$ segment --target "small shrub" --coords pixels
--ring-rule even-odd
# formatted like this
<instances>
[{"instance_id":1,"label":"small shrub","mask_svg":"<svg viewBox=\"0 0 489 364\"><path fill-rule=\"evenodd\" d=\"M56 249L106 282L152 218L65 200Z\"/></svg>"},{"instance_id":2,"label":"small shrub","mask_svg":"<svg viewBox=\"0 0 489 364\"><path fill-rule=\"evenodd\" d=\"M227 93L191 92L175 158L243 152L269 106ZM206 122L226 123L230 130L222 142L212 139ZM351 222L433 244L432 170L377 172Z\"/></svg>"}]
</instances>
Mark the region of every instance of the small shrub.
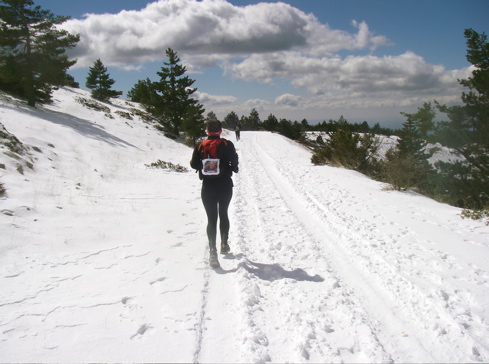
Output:
<instances>
[{"instance_id":1,"label":"small shrub","mask_svg":"<svg viewBox=\"0 0 489 364\"><path fill-rule=\"evenodd\" d=\"M479 220L486 219L485 224L489 226L489 208L484 208L486 209L472 210L468 209L464 209L461 214L462 219L469 218L475 220Z\"/></svg>"},{"instance_id":2,"label":"small shrub","mask_svg":"<svg viewBox=\"0 0 489 364\"><path fill-rule=\"evenodd\" d=\"M21 141L14 135L8 132L3 125L3 124L0 123L0 145L4 144L7 148L7 149L14 153L21 155L24 155L27 151L27 149Z\"/></svg>"},{"instance_id":3,"label":"small shrub","mask_svg":"<svg viewBox=\"0 0 489 364\"><path fill-rule=\"evenodd\" d=\"M133 120L133 118L131 114L130 113L117 110L116 112L115 110L115 113L124 118L129 120Z\"/></svg>"},{"instance_id":4,"label":"small shrub","mask_svg":"<svg viewBox=\"0 0 489 364\"><path fill-rule=\"evenodd\" d=\"M154 117L150 114L139 109L135 108L131 108L130 110L133 116L134 115L138 116L144 121L142 122L150 123L155 122Z\"/></svg>"},{"instance_id":5,"label":"small shrub","mask_svg":"<svg viewBox=\"0 0 489 364\"><path fill-rule=\"evenodd\" d=\"M81 97L77 97L76 100L78 102L84 106L90 109L103 112L107 115L110 115L111 111L110 108L94 100L89 99Z\"/></svg>"},{"instance_id":6,"label":"small shrub","mask_svg":"<svg viewBox=\"0 0 489 364\"><path fill-rule=\"evenodd\" d=\"M174 164L170 162L164 162L166 161L157 160L159 161L149 164L144 165L148 168L166 169L172 171L181 173L188 172L188 169L178 164Z\"/></svg>"},{"instance_id":7,"label":"small shrub","mask_svg":"<svg viewBox=\"0 0 489 364\"><path fill-rule=\"evenodd\" d=\"M311 162L316 165L329 164L355 170L368 175L373 176L377 175L379 168L379 164L376 155L379 146L379 142L377 138L370 134L365 134L353 133L349 130L339 129L337 131L330 133L328 140L317 139L318 147L312 157ZM321 140L323 144L320 144Z\"/></svg>"},{"instance_id":8,"label":"small shrub","mask_svg":"<svg viewBox=\"0 0 489 364\"><path fill-rule=\"evenodd\" d=\"M6 192L6 190L3 184L3 183L0 182L0 197L1 197L5 196Z\"/></svg>"},{"instance_id":9,"label":"small shrub","mask_svg":"<svg viewBox=\"0 0 489 364\"><path fill-rule=\"evenodd\" d=\"M419 177L415 165L415 158L411 155L402 155L396 148L390 148L386 154L386 159L383 164L383 180L392 185L393 188L399 191L407 189L416 186L416 182Z\"/></svg>"}]
</instances>

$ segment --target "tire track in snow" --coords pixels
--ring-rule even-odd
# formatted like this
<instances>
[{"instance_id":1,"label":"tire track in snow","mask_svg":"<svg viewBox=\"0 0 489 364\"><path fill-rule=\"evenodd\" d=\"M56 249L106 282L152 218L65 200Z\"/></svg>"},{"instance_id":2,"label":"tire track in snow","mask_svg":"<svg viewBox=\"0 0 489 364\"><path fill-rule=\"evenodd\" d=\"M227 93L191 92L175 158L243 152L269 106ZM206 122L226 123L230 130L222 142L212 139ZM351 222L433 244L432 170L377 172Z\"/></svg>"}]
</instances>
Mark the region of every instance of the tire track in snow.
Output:
<instances>
[{"instance_id":1,"label":"tire track in snow","mask_svg":"<svg viewBox=\"0 0 489 364\"><path fill-rule=\"evenodd\" d=\"M221 269L214 269L208 266L208 250L206 247L204 259L202 263L205 267L204 279L205 281L202 291L202 301L198 321L195 328L196 332L196 342L194 356L194 363L221 362L241 362L241 317L237 300L235 272L237 271L239 262L234 260L228 260L220 256Z\"/></svg>"},{"instance_id":2,"label":"tire track in snow","mask_svg":"<svg viewBox=\"0 0 489 364\"><path fill-rule=\"evenodd\" d=\"M327 257L321 253L316 244L311 244L312 236L299 216L307 216L306 211L296 211L298 205L286 200L295 197L284 195L281 185L267 174L270 166L261 165L266 158L253 141L247 140L240 155L242 168L240 173L238 190L241 197L237 201L235 218L240 225L239 245L250 263L243 263L244 271L240 281L244 296L248 295L247 319L249 328L245 341L249 343L248 348L250 361L322 361L326 360L367 361L387 361L391 359L377 338L376 330L353 293L342 281L332 269ZM246 133L246 138L255 139L254 133ZM314 278L311 272L320 273L319 280ZM352 336L350 331L356 331L360 335Z\"/></svg>"},{"instance_id":3,"label":"tire track in snow","mask_svg":"<svg viewBox=\"0 0 489 364\"><path fill-rule=\"evenodd\" d=\"M287 202L312 238L316 249L324 256L334 255L335 271L351 286L358 296L366 298L362 303L373 321L388 352L394 353L393 360L408 360L416 358L408 355L420 355L419 360L425 360L429 356L429 348L439 347L438 352L447 352L447 360L452 357L480 359L480 352L483 348L482 335L476 334L473 339L464 324L460 324L460 309L469 306L470 302L465 302L459 307L448 307L448 295L442 295L442 300L432 294L424 292L403 276L399 269L379 255L374 248L376 240L375 233L364 231L363 227L367 222L355 223L353 216L342 216L332 207L327 208L313 196L314 189L308 189L307 181L301 179L306 168L299 166L291 170L285 170L278 160L273 159L270 153L265 151L266 143L255 141L254 150L276 188L288 198ZM350 203L354 200L346 190L336 185L334 192ZM321 236L330 236L328 244L321 243ZM401 330L408 331L410 336L398 337ZM483 324L484 320L476 316L472 320ZM273 153L277 154L278 144L273 144ZM419 244L412 248L422 249Z\"/></svg>"}]
</instances>

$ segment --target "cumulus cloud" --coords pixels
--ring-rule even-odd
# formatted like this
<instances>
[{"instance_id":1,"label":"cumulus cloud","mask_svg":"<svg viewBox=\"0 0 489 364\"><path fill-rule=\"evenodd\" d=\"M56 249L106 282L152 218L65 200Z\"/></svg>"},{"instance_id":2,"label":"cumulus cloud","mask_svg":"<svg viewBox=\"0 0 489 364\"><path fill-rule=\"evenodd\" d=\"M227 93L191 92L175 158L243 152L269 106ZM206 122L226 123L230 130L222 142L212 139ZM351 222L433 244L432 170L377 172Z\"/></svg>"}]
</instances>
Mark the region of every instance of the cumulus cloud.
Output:
<instances>
[{"instance_id":1,"label":"cumulus cloud","mask_svg":"<svg viewBox=\"0 0 489 364\"><path fill-rule=\"evenodd\" d=\"M232 104L238 100L236 97L232 96L227 96L213 95L203 92L196 91L194 94L197 99L203 104L207 106L215 106Z\"/></svg>"},{"instance_id":2,"label":"cumulus cloud","mask_svg":"<svg viewBox=\"0 0 489 364\"><path fill-rule=\"evenodd\" d=\"M138 64L165 58L165 50L170 47L197 60L213 63L217 55L225 59L231 56L247 56L251 54L267 54L284 50L301 49L317 56L348 49L375 48L388 42L383 36L373 36L365 23L352 23L358 30L357 34L331 29L326 25L322 24L311 14L307 14L285 3L262 3L241 7L235 6L224 0L159 0L138 11L122 11L117 14L87 14L84 19L69 20L63 24L63 28L82 37L80 42L70 55L78 60L78 66L87 67L96 59L101 57L106 65L123 67L129 64ZM213 55L210 57L202 57L202 55Z\"/></svg>"},{"instance_id":3,"label":"cumulus cloud","mask_svg":"<svg viewBox=\"0 0 489 364\"><path fill-rule=\"evenodd\" d=\"M314 16L281 2L236 6L224 0L159 0L150 3L139 11L122 11L117 14L88 14L82 19L69 20L61 25L67 30L81 36L81 40L69 56L79 59L75 67L89 67L99 57L106 65L128 70L138 70L146 62L166 59L165 50L170 47L175 50L190 73L198 73L210 67L221 66L224 76L242 80L274 85L277 80L288 82L296 88L307 90L313 97L306 99L289 94L278 96L274 102L259 99L249 100L239 106L242 110L276 108L292 109L379 107L419 103L434 100L454 100L462 91L456 79L467 78L471 69L447 70L441 65L428 64L422 57L409 51L399 55L378 57L374 55L375 49L392 44L386 36L373 34L366 22L352 20L352 31L339 30L322 23ZM224 109L229 106L236 108L237 97L199 93L198 97L204 105Z\"/></svg>"},{"instance_id":4,"label":"cumulus cloud","mask_svg":"<svg viewBox=\"0 0 489 364\"><path fill-rule=\"evenodd\" d=\"M275 103L276 105L280 105L292 107L297 107L303 104L304 100L302 97L290 94L283 94L275 99Z\"/></svg>"},{"instance_id":5,"label":"cumulus cloud","mask_svg":"<svg viewBox=\"0 0 489 364\"><path fill-rule=\"evenodd\" d=\"M243 103L242 108L245 110L250 110L255 109L258 111L262 111L267 110L270 104L270 102L266 100L260 99L250 99Z\"/></svg>"},{"instance_id":6,"label":"cumulus cloud","mask_svg":"<svg viewBox=\"0 0 489 364\"><path fill-rule=\"evenodd\" d=\"M391 56L377 57L372 55L360 56L349 56L343 59L335 56L318 58L310 57L299 52L290 51L266 55L255 54L238 63L228 63L226 67L227 73L239 79L249 80L253 79L265 83L269 83L278 78L288 78L295 87L307 89L311 94L318 95L334 91L358 92L365 93L389 91L410 92L425 92L432 93L450 89L459 89L457 79L469 74L469 68L455 72L447 70L442 66L429 64L421 57L411 52L407 52L398 56Z\"/></svg>"}]
</instances>

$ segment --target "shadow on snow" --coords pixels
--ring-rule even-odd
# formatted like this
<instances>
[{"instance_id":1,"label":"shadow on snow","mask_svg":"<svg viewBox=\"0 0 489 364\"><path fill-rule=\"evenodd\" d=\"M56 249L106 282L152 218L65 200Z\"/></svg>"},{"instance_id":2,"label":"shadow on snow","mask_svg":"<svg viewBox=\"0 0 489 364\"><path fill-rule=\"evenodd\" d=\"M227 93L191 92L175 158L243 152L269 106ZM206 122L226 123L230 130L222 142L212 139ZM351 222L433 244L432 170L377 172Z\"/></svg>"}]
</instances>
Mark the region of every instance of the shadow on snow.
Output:
<instances>
[{"instance_id":1,"label":"shadow on snow","mask_svg":"<svg viewBox=\"0 0 489 364\"><path fill-rule=\"evenodd\" d=\"M12 106L7 104L4 107L35 117L40 118L53 123L56 124L71 128L77 132L88 137L102 141L112 145L120 145L128 147L138 148L132 144L125 141L104 130L104 127L88 120L79 118L75 116L52 110L41 107L37 109L31 108L25 105L18 105L19 107Z\"/></svg>"},{"instance_id":2,"label":"shadow on snow","mask_svg":"<svg viewBox=\"0 0 489 364\"><path fill-rule=\"evenodd\" d=\"M216 273L221 274L225 274L237 272L241 268L245 269L248 272L263 280L272 281L283 279L291 279L297 281L324 282L324 278L318 275L311 276L302 269L298 268L291 271L287 271L278 264L265 264L253 262L248 259L242 254L235 255L229 254L222 259L239 259L244 258L245 261L241 262L236 268L229 270L224 270L222 267L215 269Z\"/></svg>"}]
</instances>

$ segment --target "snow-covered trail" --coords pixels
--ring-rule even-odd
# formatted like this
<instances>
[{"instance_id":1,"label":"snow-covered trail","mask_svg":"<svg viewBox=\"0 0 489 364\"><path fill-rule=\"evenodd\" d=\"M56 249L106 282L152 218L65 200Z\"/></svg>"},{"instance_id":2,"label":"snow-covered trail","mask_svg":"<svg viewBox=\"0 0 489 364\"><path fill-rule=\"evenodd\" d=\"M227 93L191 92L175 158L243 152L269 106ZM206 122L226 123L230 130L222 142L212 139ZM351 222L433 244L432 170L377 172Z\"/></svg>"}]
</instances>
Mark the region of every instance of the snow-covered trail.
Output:
<instances>
[{"instance_id":1,"label":"snow-covered trail","mask_svg":"<svg viewBox=\"0 0 489 364\"><path fill-rule=\"evenodd\" d=\"M478 229L464 228L455 211L420 196L383 191L380 184L354 172L326 167L314 167L309 163L310 153L287 139L270 133L248 132L237 145L241 163L240 173L235 177L236 185L231 218L233 251L238 252L233 260L221 261L223 270L209 273L205 299L210 320L205 323L201 342L204 349L196 359L203 362L231 361L264 362L342 361L351 362L422 362L483 360L488 358L486 296L475 297L473 292L466 289L468 281L488 287L488 273L477 259ZM450 254L466 245L475 250L470 263Z\"/></svg>"},{"instance_id":2,"label":"snow-covered trail","mask_svg":"<svg viewBox=\"0 0 489 364\"><path fill-rule=\"evenodd\" d=\"M64 87L55 93L55 104L33 110L9 98L0 99L0 122L30 148L34 169L25 166L23 175L16 170L23 157L0 153L0 177L8 192L0 201L0 361L7 362L469 362L489 361L489 268L489 228L481 222L460 219L460 210L415 194L383 190L383 185L351 170L311 165L309 150L279 135L266 132L242 132L242 140L236 144L240 157L240 173L234 176L235 188L230 210L232 255L221 261L222 269L212 270L208 265L208 251L205 232L205 214L200 197L200 182L195 174L145 168L145 164L163 160L187 166L192 149L168 139L135 116L129 120L116 112L130 111L134 105L115 99L109 115L82 107L76 97L90 97L86 91ZM233 140L231 132L224 135Z\"/></svg>"}]
</instances>

